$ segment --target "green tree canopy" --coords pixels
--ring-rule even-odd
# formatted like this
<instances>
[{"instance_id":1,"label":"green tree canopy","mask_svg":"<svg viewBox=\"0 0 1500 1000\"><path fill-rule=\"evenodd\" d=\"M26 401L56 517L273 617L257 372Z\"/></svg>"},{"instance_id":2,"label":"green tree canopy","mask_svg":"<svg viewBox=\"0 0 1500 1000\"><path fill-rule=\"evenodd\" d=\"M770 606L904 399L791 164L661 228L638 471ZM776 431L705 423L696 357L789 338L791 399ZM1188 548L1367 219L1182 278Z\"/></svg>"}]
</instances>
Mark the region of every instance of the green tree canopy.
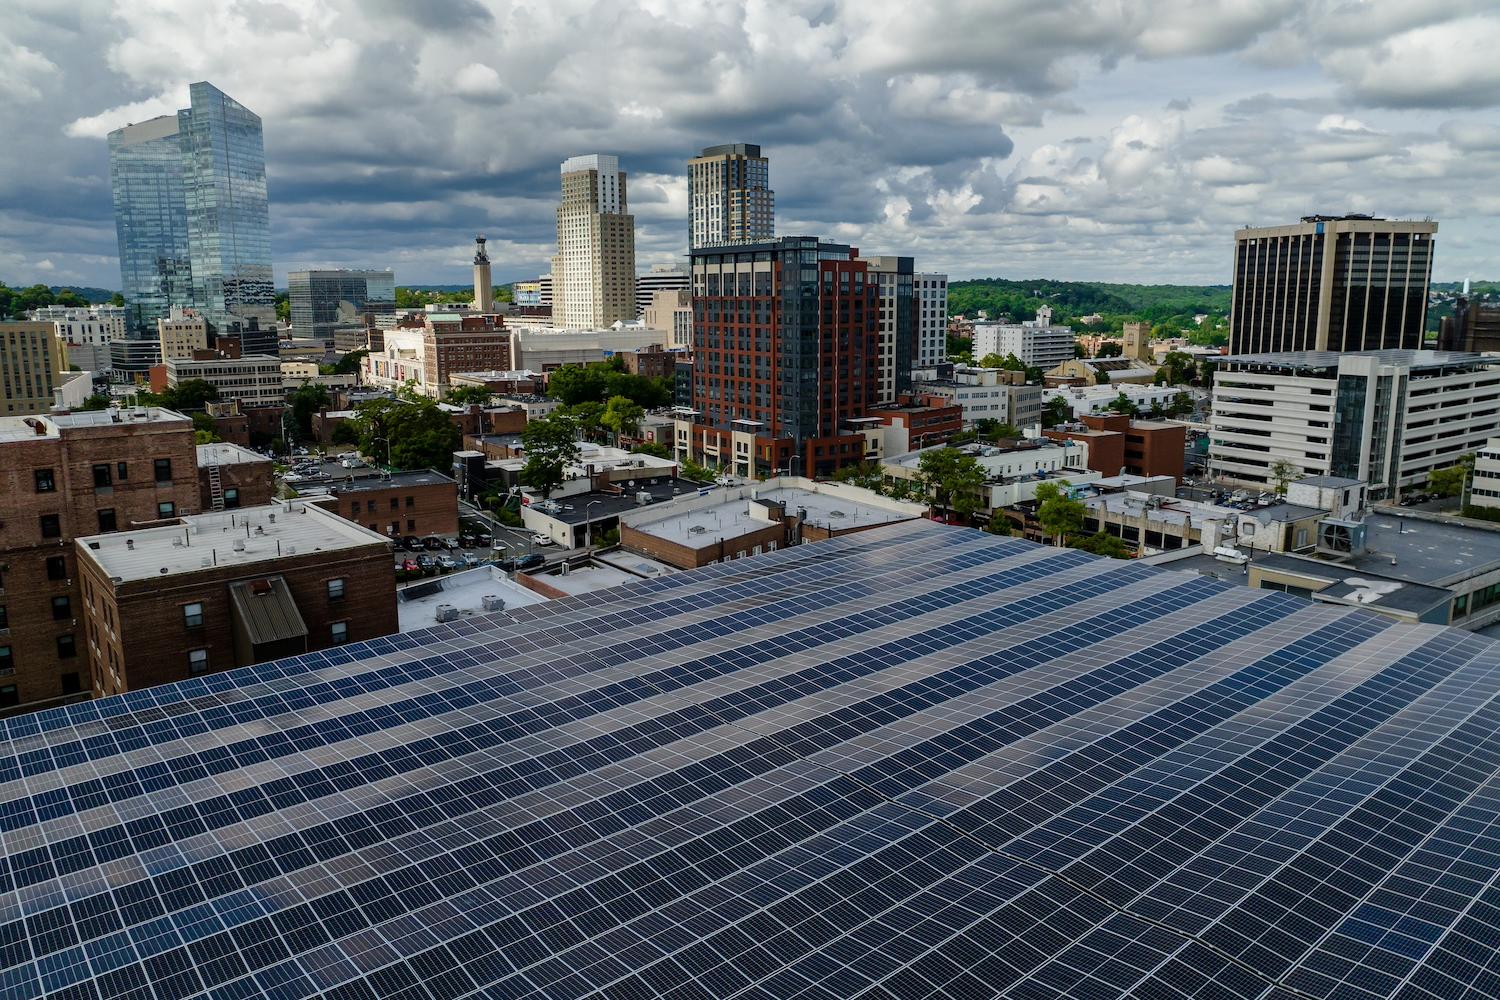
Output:
<instances>
[{"instance_id":1,"label":"green tree canopy","mask_svg":"<svg viewBox=\"0 0 1500 1000\"><path fill-rule=\"evenodd\" d=\"M449 388L444 401L453 405L465 406L473 404L488 405L492 394L483 386L462 385Z\"/></svg>"},{"instance_id":2,"label":"green tree canopy","mask_svg":"<svg viewBox=\"0 0 1500 1000\"><path fill-rule=\"evenodd\" d=\"M639 429L640 423L644 415L644 408L629 397L618 395L610 398L605 406L601 419L603 426L613 434L617 447L621 436L633 436Z\"/></svg>"},{"instance_id":3,"label":"green tree canopy","mask_svg":"<svg viewBox=\"0 0 1500 1000\"><path fill-rule=\"evenodd\" d=\"M361 369L364 358L369 354L368 349L360 349L342 356L334 366L334 373L344 375L357 374Z\"/></svg>"},{"instance_id":4,"label":"green tree canopy","mask_svg":"<svg viewBox=\"0 0 1500 1000\"><path fill-rule=\"evenodd\" d=\"M631 448L631 453L649 455L657 458L666 459L671 457L671 453L667 447L657 442L641 442Z\"/></svg>"},{"instance_id":5,"label":"green tree canopy","mask_svg":"<svg viewBox=\"0 0 1500 1000\"><path fill-rule=\"evenodd\" d=\"M1459 464L1443 469L1436 469L1429 472L1428 483L1429 489L1441 497L1450 497L1459 496L1463 491L1469 472L1473 466L1473 455L1468 455Z\"/></svg>"},{"instance_id":6,"label":"green tree canopy","mask_svg":"<svg viewBox=\"0 0 1500 1000\"><path fill-rule=\"evenodd\" d=\"M439 409L435 401L423 398L415 400L401 399L378 399L359 404L353 422L361 453L368 457L379 459L389 454L390 465L397 469L428 469L447 470L452 465L452 454L461 444L461 434L445 412Z\"/></svg>"},{"instance_id":7,"label":"green tree canopy","mask_svg":"<svg viewBox=\"0 0 1500 1000\"><path fill-rule=\"evenodd\" d=\"M679 472L681 477L691 481L705 484L714 482L716 475L714 470L689 459L684 459L679 465Z\"/></svg>"},{"instance_id":8,"label":"green tree canopy","mask_svg":"<svg viewBox=\"0 0 1500 1000\"><path fill-rule=\"evenodd\" d=\"M1302 476L1302 470L1289 460L1282 458L1269 465L1268 472L1278 493L1284 494L1292 481Z\"/></svg>"},{"instance_id":9,"label":"green tree canopy","mask_svg":"<svg viewBox=\"0 0 1500 1000\"><path fill-rule=\"evenodd\" d=\"M965 520L981 507L982 500L980 495L985 481L985 474L975 458L954 448L945 447L923 451L918 464L918 478L935 505L945 512L950 511Z\"/></svg>"},{"instance_id":10,"label":"green tree canopy","mask_svg":"<svg viewBox=\"0 0 1500 1000\"><path fill-rule=\"evenodd\" d=\"M1071 543L1071 547L1102 556L1118 559L1131 559L1131 553L1129 549L1121 539L1102 531L1095 534L1076 539Z\"/></svg>"},{"instance_id":11,"label":"green tree canopy","mask_svg":"<svg viewBox=\"0 0 1500 1000\"><path fill-rule=\"evenodd\" d=\"M1191 355L1177 351L1170 351L1164 357L1156 375L1155 383L1172 386L1191 383L1198 372L1198 364Z\"/></svg>"},{"instance_id":12,"label":"green tree canopy","mask_svg":"<svg viewBox=\"0 0 1500 1000\"><path fill-rule=\"evenodd\" d=\"M1106 408L1116 413L1134 417L1139 415L1139 407L1128 398L1122 389L1118 393L1116 398L1106 405Z\"/></svg>"},{"instance_id":13,"label":"green tree canopy","mask_svg":"<svg viewBox=\"0 0 1500 1000\"><path fill-rule=\"evenodd\" d=\"M1081 531L1086 511L1082 503L1069 497L1065 489L1066 483L1044 482L1038 485L1036 495L1038 503L1037 516L1038 523L1048 535L1056 539L1059 545L1064 544L1068 535Z\"/></svg>"},{"instance_id":14,"label":"green tree canopy","mask_svg":"<svg viewBox=\"0 0 1500 1000\"><path fill-rule=\"evenodd\" d=\"M585 439L592 440L596 439L603 428L604 404L589 399L578 403L561 406L555 413L563 415L572 422Z\"/></svg>"},{"instance_id":15,"label":"green tree canopy","mask_svg":"<svg viewBox=\"0 0 1500 1000\"><path fill-rule=\"evenodd\" d=\"M359 445L359 437L354 421L345 419L336 423L331 434L331 443L338 445Z\"/></svg>"},{"instance_id":16,"label":"green tree canopy","mask_svg":"<svg viewBox=\"0 0 1500 1000\"><path fill-rule=\"evenodd\" d=\"M152 397L152 401L163 407L181 412L185 412L204 409L207 402L217 401L219 397L218 389L208 381L199 379L191 379L180 382L176 387L170 387L158 396Z\"/></svg>"},{"instance_id":17,"label":"green tree canopy","mask_svg":"<svg viewBox=\"0 0 1500 1000\"><path fill-rule=\"evenodd\" d=\"M302 385L293 390L290 397L290 404L293 423L298 440L305 441L312 438L312 419L314 415L326 409L330 404L330 398L326 387L305 380Z\"/></svg>"},{"instance_id":18,"label":"green tree canopy","mask_svg":"<svg viewBox=\"0 0 1500 1000\"><path fill-rule=\"evenodd\" d=\"M1118 341L1108 340L1101 343L1095 357L1102 358L1121 357L1123 354L1123 345Z\"/></svg>"},{"instance_id":19,"label":"green tree canopy","mask_svg":"<svg viewBox=\"0 0 1500 1000\"><path fill-rule=\"evenodd\" d=\"M522 481L546 497L563 482L567 466L578 461L579 449L574 422L567 417L554 414L548 417L529 421L522 432L522 443L526 460L521 472Z\"/></svg>"},{"instance_id":20,"label":"green tree canopy","mask_svg":"<svg viewBox=\"0 0 1500 1000\"><path fill-rule=\"evenodd\" d=\"M1071 421L1073 416L1071 408L1065 398L1061 396L1054 396L1049 398L1042 408L1042 422L1044 426L1051 427Z\"/></svg>"}]
</instances>

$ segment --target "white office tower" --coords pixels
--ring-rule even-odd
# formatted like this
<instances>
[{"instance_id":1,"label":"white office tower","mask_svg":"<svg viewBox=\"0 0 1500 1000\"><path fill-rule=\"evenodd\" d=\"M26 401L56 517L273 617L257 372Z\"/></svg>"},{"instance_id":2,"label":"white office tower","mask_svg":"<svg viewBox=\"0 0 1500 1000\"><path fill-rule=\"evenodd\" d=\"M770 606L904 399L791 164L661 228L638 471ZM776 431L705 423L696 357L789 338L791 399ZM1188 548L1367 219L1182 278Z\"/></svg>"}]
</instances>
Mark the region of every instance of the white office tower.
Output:
<instances>
[{"instance_id":1,"label":"white office tower","mask_svg":"<svg viewBox=\"0 0 1500 1000\"><path fill-rule=\"evenodd\" d=\"M606 329L617 321L634 321L637 315L633 216L628 213L625 172L620 171L616 155L591 154L569 158L561 164L561 199L557 212L557 249L552 268L553 282L552 321L559 328L586 330Z\"/></svg>"}]
</instances>

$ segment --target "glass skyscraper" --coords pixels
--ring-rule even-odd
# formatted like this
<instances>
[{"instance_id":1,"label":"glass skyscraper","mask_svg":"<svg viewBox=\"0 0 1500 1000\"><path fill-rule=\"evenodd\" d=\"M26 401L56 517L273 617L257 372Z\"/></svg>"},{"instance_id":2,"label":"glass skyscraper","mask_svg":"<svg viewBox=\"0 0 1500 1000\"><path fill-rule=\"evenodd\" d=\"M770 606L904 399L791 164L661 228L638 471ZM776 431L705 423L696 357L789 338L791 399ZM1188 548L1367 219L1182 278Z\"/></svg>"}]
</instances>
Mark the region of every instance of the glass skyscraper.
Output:
<instances>
[{"instance_id":1,"label":"glass skyscraper","mask_svg":"<svg viewBox=\"0 0 1500 1000\"><path fill-rule=\"evenodd\" d=\"M395 312L395 288L393 270L377 270L329 269L288 272L288 288L291 326L294 338L333 341L337 327L361 322L365 314L387 314Z\"/></svg>"},{"instance_id":2,"label":"glass skyscraper","mask_svg":"<svg viewBox=\"0 0 1500 1000\"><path fill-rule=\"evenodd\" d=\"M110 133L111 164L124 290L133 326L147 328L176 304L197 309L221 333L239 333L244 354L276 354L277 346L262 124L259 117L205 81L190 85L190 108Z\"/></svg>"}]
</instances>

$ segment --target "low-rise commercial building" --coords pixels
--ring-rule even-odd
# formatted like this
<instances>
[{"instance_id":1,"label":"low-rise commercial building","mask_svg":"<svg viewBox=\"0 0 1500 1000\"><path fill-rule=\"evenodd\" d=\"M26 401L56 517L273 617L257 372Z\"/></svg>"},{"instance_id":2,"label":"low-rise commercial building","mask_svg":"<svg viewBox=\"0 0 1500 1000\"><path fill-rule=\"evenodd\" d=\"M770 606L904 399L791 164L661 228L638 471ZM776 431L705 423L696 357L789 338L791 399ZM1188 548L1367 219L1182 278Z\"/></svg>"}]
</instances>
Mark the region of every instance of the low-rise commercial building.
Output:
<instances>
[{"instance_id":1,"label":"low-rise commercial building","mask_svg":"<svg viewBox=\"0 0 1500 1000\"><path fill-rule=\"evenodd\" d=\"M265 455L234 443L216 442L196 447L200 496L199 509L205 512L263 506L272 502L276 495L274 462Z\"/></svg>"},{"instance_id":2,"label":"low-rise commercial building","mask_svg":"<svg viewBox=\"0 0 1500 1000\"><path fill-rule=\"evenodd\" d=\"M243 408L280 405L285 401L280 358L267 355L253 355L236 358L226 357L215 351L196 351L192 358L167 358L164 362L165 388L174 388L187 381L201 380L213 384L221 401L238 401Z\"/></svg>"},{"instance_id":3,"label":"low-rise commercial building","mask_svg":"<svg viewBox=\"0 0 1500 1000\"><path fill-rule=\"evenodd\" d=\"M1072 358L1044 373L1048 385L1105 385L1128 384L1148 385L1153 383L1157 372L1155 367L1135 359L1120 357L1104 358Z\"/></svg>"},{"instance_id":4,"label":"low-rise commercial building","mask_svg":"<svg viewBox=\"0 0 1500 1000\"><path fill-rule=\"evenodd\" d=\"M719 488L681 497L668 504L655 504L619 514L622 547L679 568L689 569L881 526L926 517L924 505L894 500L868 490L837 483L820 483L800 477L778 477L757 485Z\"/></svg>"},{"instance_id":5,"label":"low-rise commercial building","mask_svg":"<svg viewBox=\"0 0 1500 1000\"><path fill-rule=\"evenodd\" d=\"M498 397L496 403L519 409L524 412L528 421L548 417L563 405L560 399L554 397L523 393L507 393Z\"/></svg>"},{"instance_id":6,"label":"low-rise commercial building","mask_svg":"<svg viewBox=\"0 0 1500 1000\"><path fill-rule=\"evenodd\" d=\"M943 395L913 392L904 394L895 400L876 404L868 409L868 417L879 420L885 427L882 454L898 454L935 445L945 444L964 429L964 413L962 407Z\"/></svg>"},{"instance_id":7,"label":"low-rise commercial building","mask_svg":"<svg viewBox=\"0 0 1500 1000\"><path fill-rule=\"evenodd\" d=\"M1308 475L1330 475L1366 481L1372 499L1396 499L1404 490L1424 487L1431 471L1456 465L1464 455L1481 450L1500 422L1500 358L1432 351L1391 350L1352 353L1304 352L1226 357L1218 364L1214 381L1210 452L1211 472L1229 480L1262 486L1277 483L1281 465L1296 470L1292 478Z\"/></svg>"},{"instance_id":8,"label":"low-rise commercial building","mask_svg":"<svg viewBox=\"0 0 1500 1000\"><path fill-rule=\"evenodd\" d=\"M1184 470L1186 439L1186 426L1180 423L1131 419L1127 414L1082 415L1077 425L1062 425L1042 432L1050 439L1087 441L1089 448L1089 467L1106 475L1121 473L1146 477L1169 476L1180 481Z\"/></svg>"},{"instance_id":9,"label":"low-rise commercial building","mask_svg":"<svg viewBox=\"0 0 1500 1000\"><path fill-rule=\"evenodd\" d=\"M571 548L600 543L604 533L618 528L621 514L653 504L671 502L680 497L694 495L711 487L668 474L651 474L651 468L643 468L630 479L615 479L606 474L571 480L544 499L528 491L523 494L522 519L526 530L549 537L558 547Z\"/></svg>"},{"instance_id":10,"label":"low-rise commercial building","mask_svg":"<svg viewBox=\"0 0 1500 1000\"><path fill-rule=\"evenodd\" d=\"M962 409L962 420L965 427L972 427L977 420L987 419L1018 428L1025 428L1041 424L1042 386L1026 384L1024 372L959 365L945 363L914 369L912 373L913 391L928 396L940 397Z\"/></svg>"},{"instance_id":11,"label":"low-rise commercial building","mask_svg":"<svg viewBox=\"0 0 1500 1000\"><path fill-rule=\"evenodd\" d=\"M1183 386L1142 385L1127 383L1119 385L1074 386L1048 388L1042 391L1043 406L1058 398L1063 400L1073 418L1116 412L1114 408L1122 396L1126 402L1142 413L1156 409L1167 410L1183 392L1193 396L1193 390Z\"/></svg>"},{"instance_id":12,"label":"low-rise commercial building","mask_svg":"<svg viewBox=\"0 0 1500 1000\"><path fill-rule=\"evenodd\" d=\"M1492 509L1500 509L1500 437L1492 437L1486 441L1485 445L1476 451L1473 469L1466 496L1466 503L1476 507Z\"/></svg>"},{"instance_id":13,"label":"low-rise commercial building","mask_svg":"<svg viewBox=\"0 0 1500 1000\"><path fill-rule=\"evenodd\" d=\"M490 367L515 367L548 373L564 365L575 364L580 365L603 361L615 354L649 347L662 341L661 331L639 326L620 329L584 331L541 328L520 328L510 330L511 362L508 366L495 365Z\"/></svg>"},{"instance_id":14,"label":"low-rise commercial building","mask_svg":"<svg viewBox=\"0 0 1500 1000\"><path fill-rule=\"evenodd\" d=\"M992 511L1035 499L1036 487L1043 482L1054 481L1077 485L1099 479L1101 474L1088 469L1088 442L1078 440L1056 441L1029 438L1004 441L994 444L967 444L957 450L975 459L985 477L981 493L977 499L982 509ZM920 483L922 456L935 449L925 448L916 451L885 457L879 465L886 482Z\"/></svg>"},{"instance_id":15,"label":"low-rise commercial building","mask_svg":"<svg viewBox=\"0 0 1500 1000\"><path fill-rule=\"evenodd\" d=\"M457 482L452 478L432 470L419 470L333 480L308 490L306 496L325 495L333 499L328 508L343 517L386 537L439 535L453 536L458 534Z\"/></svg>"},{"instance_id":16,"label":"low-rise commercial building","mask_svg":"<svg viewBox=\"0 0 1500 1000\"><path fill-rule=\"evenodd\" d=\"M393 390L410 385L424 395L439 399L449 391L452 374L472 372L509 371L521 367L513 362L512 333L506 330L503 318L496 315L450 311L426 313L402 318L399 325L385 331L380 349L372 349L363 362L364 382L379 388Z\"/></svg>"},{"instance_id":17,"label":"low-rise commercial building","mask_svg":"<svg viewBox=\"0 0 1500 1000\"><path fill-rule=\"evenodd\" d=\"M483 388L491 393L499 395L539 395L545 391L546 376L541 373L523 369L515 371L480 371L449 374L450 388L469 387Z\"/></svg>"},{"instance_id":18,"label":"low-rise commercial building","mask_svg":"<svg viewBox=\"0 0 1500 1000\"><path fill-rule=\"evenodd\" d=\"M1047 305L1037 309L1036 319L1016 324L978 323L974 324L972 354L976 361L994 353L1003 358L1011 354L1027 366L1047 370L1052 369L1075 356L1075 343L1072 329L1067 326L1054 326L1051 321L1052 311Z\"/></svg>"},{"instance_id":19,"label":"low-rise commercial building","mask_svg":"<svg viewBox=\"0 0 1500 1000\"><path fill-rule=\"evenodd\" d=\"M381 536L309 504L296 502L184 517L175 523L135 531L78 538L75 547L81 581L83 624L92 690L96 696L113 694L389 634L398 630L390 543Z\"/></svg>"}]
</instances>

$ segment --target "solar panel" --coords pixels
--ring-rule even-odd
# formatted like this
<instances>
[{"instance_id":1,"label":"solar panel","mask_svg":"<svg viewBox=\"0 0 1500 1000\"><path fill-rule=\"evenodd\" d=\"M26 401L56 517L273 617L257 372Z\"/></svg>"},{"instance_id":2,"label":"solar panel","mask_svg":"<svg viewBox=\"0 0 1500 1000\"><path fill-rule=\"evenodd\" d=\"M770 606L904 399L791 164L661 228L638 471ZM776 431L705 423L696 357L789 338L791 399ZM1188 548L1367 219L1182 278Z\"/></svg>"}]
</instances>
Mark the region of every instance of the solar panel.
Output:
<instances>
[{"instance_id":1,"label":"solar panel","mask_svg":"<svg viewBox=\"0 0 1500 1000\"><path fill-rule=\"evenodd\" d=\"M0 997L116 1000L206 997L461 998L1099 997L1436 998L1500 996L1494 952L1500 926L1500 653L1488 639L1140 565L920 521L0 722Z\"/></svg>"}]
</instances>

